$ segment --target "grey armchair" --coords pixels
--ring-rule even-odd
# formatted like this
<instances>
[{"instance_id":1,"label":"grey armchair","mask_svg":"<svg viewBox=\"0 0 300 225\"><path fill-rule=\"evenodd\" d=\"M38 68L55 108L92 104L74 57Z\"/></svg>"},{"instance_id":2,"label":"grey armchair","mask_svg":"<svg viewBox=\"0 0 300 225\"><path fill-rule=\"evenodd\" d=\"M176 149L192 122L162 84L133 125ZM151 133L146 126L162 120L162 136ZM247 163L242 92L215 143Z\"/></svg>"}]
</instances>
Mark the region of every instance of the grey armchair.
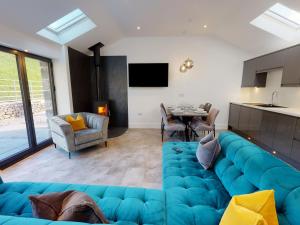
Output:
<instances>
[{"instance_id":1,"label":"grey armchair","mask_svg":"<svg viewBox=\"0 0 300 225\"><path fill-rule=\"evenodd\" d=\"M74 131L69 123L65 119L66 115L54 116L49 120L52 137L55 147L58 146L60 147L69 153L69 158L71 158L71 153L91 146L96 145L104 141L106 148L107 146L107 142L108 124L109 118L107 117L85 112L80 113L82 115L88 128L88 129L78 131ZM72 114L71 115L76 118L79 113Z\"/></svg>"}]
</instances>

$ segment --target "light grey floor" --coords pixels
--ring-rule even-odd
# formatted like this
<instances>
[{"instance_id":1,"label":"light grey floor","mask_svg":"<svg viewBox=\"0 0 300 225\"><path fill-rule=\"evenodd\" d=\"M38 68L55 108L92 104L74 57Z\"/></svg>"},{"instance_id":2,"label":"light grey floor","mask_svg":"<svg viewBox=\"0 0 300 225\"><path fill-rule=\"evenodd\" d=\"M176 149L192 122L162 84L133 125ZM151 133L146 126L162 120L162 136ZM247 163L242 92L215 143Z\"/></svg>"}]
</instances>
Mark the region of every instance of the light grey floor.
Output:
<instances>
[{"instance_id":1,"label":"light grey floor","mask_svg":"<svg viewBox=\"0 0 300 225\"><path fill-rule=\"evenodd\" d=\"M70 161L66 152L56 149L52 146L45 149L2 171L1 175L4 181L24 181L47 182L74 183L110 185L125 186L132 186L161 189L162 183L162 156L161 151L162 145L161 141L160 130L156 129L131 129L123 135L109 140L109 147L106 148L102 145L96 146L74 154ZM170 141L176 141L181 140L174 136Z\"/></svg>"},{"instance_id":2,"label":"light grey floor","mask_svg":"<svg viewBox=\"0 0 300 225\"><path fill-rule=\"evenodd\" d=\"M108 149L101 145L79 152L73 155L71 160L69 160L66 152L56 149L52 146L45 149L2 171L1 175L4 181L25 181L48 182L73 183L80 183L110 185L135 186L161 189L161 167L161 148L162 146L159 129L131 129L121 136L110 140Z\"/></svg>"}]
</instances>

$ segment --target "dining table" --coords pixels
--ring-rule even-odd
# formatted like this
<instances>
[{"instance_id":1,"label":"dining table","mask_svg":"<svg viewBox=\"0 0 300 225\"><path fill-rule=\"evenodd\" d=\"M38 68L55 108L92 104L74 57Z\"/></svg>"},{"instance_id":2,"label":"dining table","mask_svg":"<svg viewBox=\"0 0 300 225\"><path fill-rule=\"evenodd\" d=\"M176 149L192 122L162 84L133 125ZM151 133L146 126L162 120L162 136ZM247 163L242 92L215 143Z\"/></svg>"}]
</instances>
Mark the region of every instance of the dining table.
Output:
<instances>
[{"instance_id":1,"label":"dining table","mask_svg":"<svg viewBox=\"0 0 300 225\"><path fill-rule=\"evenodd\" d=\"M172 116L177 118L182 121L185 125L186 126L185 131L185 140L189 142L190 140L189 130L190 128L193 132L193 133L197 135L197 134L190 126L190 124L194 118L200 117L201 118L205 118L209 115L208 114L206 111L201 108L197 108L192 106L179 106L177 107L168 107L168 110L169 112Z\"/></svg>"}]
</instances>

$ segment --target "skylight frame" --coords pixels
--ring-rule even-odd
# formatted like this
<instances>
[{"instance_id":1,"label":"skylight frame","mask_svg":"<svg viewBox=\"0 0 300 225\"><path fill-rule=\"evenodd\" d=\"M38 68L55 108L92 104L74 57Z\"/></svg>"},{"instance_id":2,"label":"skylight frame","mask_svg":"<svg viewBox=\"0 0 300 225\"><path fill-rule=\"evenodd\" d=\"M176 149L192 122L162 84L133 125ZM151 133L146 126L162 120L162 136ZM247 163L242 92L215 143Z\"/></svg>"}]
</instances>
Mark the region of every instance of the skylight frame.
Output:
<instances>
[{"instance_id":1,"label":"skylight frame","mask_svg":"<svg viewBox=\"0 0 300 225\"><path fill-rule=\"evenodd\" d=\"M282 4L278 3L277 3L271 7L266 11L263 14L271 17L285 24L294 28L299 29L300 27L300 13L294 10L289 8Z\"/></svg>"},{"instance_id":2,"label":"skylight frame","mask_svg":"<svg viewBox=\"0 0 300 225\"><path fill-rule=\"evenodd\" d=\"M79 9L75 9L77 10L74 10L68 14L59 19L47 26L47 29L52 32L56 34L58 34L69 28L83 20L89 17L85 14Z\"/></svg>"},{"instance_id":3,"label":"skylight frame","mask_svg":"<svg viewBox=\"0 0 300 225\"><path fill-rule=\"evenodd\" d=\"M59 44L63 45L73 40L97 27L97 25L83 12L79 9L76 9L59 19L37 32L37 34L41 36Z\"/></svg>"}]
</instances>

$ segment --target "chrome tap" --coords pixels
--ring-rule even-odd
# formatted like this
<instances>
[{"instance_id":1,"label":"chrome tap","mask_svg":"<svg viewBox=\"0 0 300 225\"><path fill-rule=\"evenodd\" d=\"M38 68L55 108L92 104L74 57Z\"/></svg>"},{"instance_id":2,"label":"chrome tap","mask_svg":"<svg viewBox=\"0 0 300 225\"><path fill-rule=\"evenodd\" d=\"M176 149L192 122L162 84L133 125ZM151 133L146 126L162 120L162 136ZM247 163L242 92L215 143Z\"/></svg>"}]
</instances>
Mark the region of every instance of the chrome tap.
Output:
<instances>
[{"instance_id":1,"label":"chrome tap","mask_svg":"<svg viewBox=\"0 0 300 225\"><path fill-rule=\"evenodd\" d=\"M274 105L274 98L275 96L278 97L278 90L276 90L272 92L272 100L271 104Z\"/></svg>"}]
</instances>

